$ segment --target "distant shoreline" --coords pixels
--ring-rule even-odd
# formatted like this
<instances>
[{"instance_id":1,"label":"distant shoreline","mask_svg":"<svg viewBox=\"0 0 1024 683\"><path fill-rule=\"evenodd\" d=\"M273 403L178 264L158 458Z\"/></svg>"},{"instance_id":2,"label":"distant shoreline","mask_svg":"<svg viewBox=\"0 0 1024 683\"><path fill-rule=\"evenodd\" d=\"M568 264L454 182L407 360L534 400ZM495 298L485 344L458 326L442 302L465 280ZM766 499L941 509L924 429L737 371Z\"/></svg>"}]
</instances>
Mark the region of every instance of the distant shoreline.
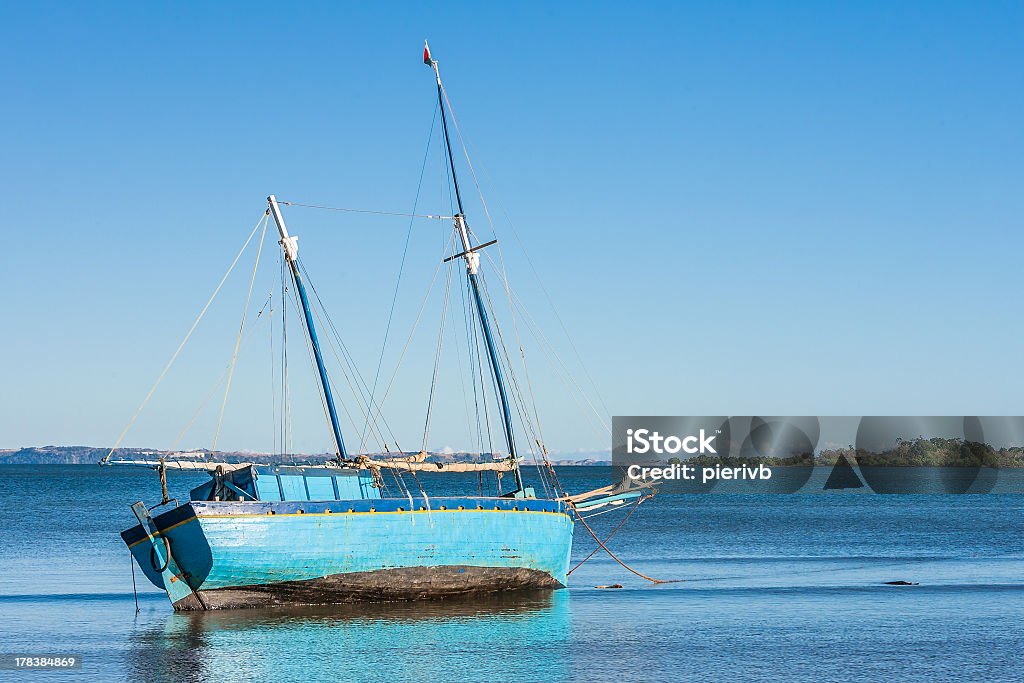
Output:
<instances>
[{"instance_id":1,"label":"distant shoreline","mask_svg":"<svg viewBox=\"0 0 1024 683\"><path fill-rule=\"evenodd\" d=\"M841 461L861 467L977 467L1024 468L1024 448L1018 446L997 449L988 445L956 439L934 438L918 438L899 442L881 453L852 447L824 450L817 454L806 453L785 457L738 457L702 455L686 459L686 463L698 466L761 464L772 467L834 466ZM109 454L111 449L88 446L57 446L49 445L0 450L0 464L37 465L95 465ZM278 465L319 464L335 458L333 453L272 454L247 451L218 451L213 459L219 462ZM175 451L145 448L117 448L112 455L114 459L139 460L208 460L212 454L209 450ZM458 452L428 452L427 461L441 464L502 459L505 454ZM580 452L578 458L552 458L550 464L561 466L610 466L614 464L609 452ZM373 459L409 457L416 453L367 453ZM523 467L539 464L531 459L521 459ZM677 457L665 462L680 461Z\"/></svg>"},{"instance_id":2,"label":"distant shoreline","mask_svg":"<svg viewBox=\"0 0 1024 683\"><path fill-rule=\"evenodd\" d=\"M109 453L111 449L86 446L40 446L14 449L0 449L0 465L95 465ZM216 460L223 462L257 462L269 464L307 464L324 462L334 457L331 453L283 455L242 451L217 452ZM113 458L130 459L188 458L195 459L209 457L209 451L166 451L144 448L119 448L114 451ZM454 453L430 453L430 461L443 463L477 461L481 455L455 451ZM612 464L610 459L584 458L580 459L558 459L550 461L554 466L608 466ZM526 467L536 464L532 461L524 460L520 463ZM367 454L375 458L381 454Z\"/></svg>"}]
</instances>

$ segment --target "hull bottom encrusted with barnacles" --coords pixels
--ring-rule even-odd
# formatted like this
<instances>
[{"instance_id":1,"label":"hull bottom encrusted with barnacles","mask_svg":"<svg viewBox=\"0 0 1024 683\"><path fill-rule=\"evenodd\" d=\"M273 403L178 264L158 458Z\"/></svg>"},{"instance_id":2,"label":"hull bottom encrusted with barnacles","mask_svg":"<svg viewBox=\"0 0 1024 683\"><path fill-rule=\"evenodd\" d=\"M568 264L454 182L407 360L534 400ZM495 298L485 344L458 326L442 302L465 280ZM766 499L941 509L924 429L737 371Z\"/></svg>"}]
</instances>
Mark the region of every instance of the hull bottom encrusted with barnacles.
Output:
<instances>
[{"instance_id":1,"label":"hull bottom encrusted with barnacles","mask_svg":"<svg viewBox=\"0 0 1024 683\"><path fill-rule=\"evenodd\" d=\"M559 589L565 586L545 572L534 569L501 567L444 566L404 568L334 575L313 579L199 591L173 604L176 611L255 608L302 605L342 604L360 602L413 601L451 598L468 595L521 590Z\"/></svg>"}]
</instances>

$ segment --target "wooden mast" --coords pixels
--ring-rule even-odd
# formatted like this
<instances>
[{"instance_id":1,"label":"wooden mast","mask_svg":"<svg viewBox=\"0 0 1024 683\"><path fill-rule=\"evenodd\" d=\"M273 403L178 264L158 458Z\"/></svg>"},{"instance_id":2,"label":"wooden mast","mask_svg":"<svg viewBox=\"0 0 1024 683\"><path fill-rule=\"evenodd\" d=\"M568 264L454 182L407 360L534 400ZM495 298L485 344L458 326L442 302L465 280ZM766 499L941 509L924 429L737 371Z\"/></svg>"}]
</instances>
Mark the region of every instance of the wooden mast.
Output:
<instances>
[{"instance_id":1,"label":"wooden mast","mask_svg":"<svg viewBox=\"0 0 1024 683\"><path fill-rule=\"evenodd\" d=\"M280 242L300 300L304 315L305 326L311 343L328 412L337 454L341 460L346 460L347 456L328 376L319 345L310 307L305 288L297 264L297 236L290 236L275 196L271 194L268 198L269 210L274 219L281 238Z\"/></svg>"},{"instance_id":2,"label":"wooden mast","mask_svg":"<svg viewBox=\"0 0 1024 683\"><path fill-rule=\"evenodd\" d=\"M479 255L473 247L471 242L458 183L453 154L449 136L443 88L437 61L432 59L428 46L425 40L424 53L424 63L433 68L436 78L439 105L445 142L459 212L454 217L455 228L459 235L463 249L462 257L466 264L467 276L484 338L502 413L503 430L510 457L514 465L516 493L523 491L523 487L514 436L510 407L489 320L480 290L480 284L478 280L479 262Z\"/></svg>"}]
</instances>

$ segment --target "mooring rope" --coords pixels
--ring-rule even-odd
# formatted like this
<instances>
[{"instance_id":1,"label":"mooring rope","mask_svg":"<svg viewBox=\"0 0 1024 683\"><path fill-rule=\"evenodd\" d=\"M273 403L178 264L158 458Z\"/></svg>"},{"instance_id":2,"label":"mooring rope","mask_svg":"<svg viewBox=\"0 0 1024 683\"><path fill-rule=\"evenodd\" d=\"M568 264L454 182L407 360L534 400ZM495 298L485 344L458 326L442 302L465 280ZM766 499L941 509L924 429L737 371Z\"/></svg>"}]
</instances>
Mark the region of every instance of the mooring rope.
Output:
<instances>
[{"instance_id":1,"label":"mooring rope","mask_svg":"<svg viewBox=\"0 0 1024 683\"><path fill-rule=\"evenodd\" d=\"M605 543L609 542L615 535L625 524L641 503L649 497L645 496L638 499L637 503L630 510L623 518L620 522L609 534L605 539ZM567 572L567 575L570 575L598 553L601 548L597 547L574 567Z\"/></svg>"},{"instance_id":2,"label":"mooring rope","mask_svg":"<svg viewBox=\"0 0 1024 683\"><path fill-rule=\"evenodd\" d=\"M586 522L584 518L575 507L572 507L573 512L586 529L602 549L614 560L625 569L633 574L650 582L656 584L661 584L683 582L686 579L665 580L655 579L632 568L615 555L600 539Z\"/></svg>"},{"instance_id":3,"label":"mooring rope","mask_svg":"<svg viewBox=\"0 0 1024 683\"><path fill-rule=\"evenodd\" d=\"M135 600L136 612L137 615L140 611L138 600L137 588L135 575L134 564L135 566L134 557L129 549L129 556L131 568L133 587L133 592Z\"/></svg>"}]
</instances>

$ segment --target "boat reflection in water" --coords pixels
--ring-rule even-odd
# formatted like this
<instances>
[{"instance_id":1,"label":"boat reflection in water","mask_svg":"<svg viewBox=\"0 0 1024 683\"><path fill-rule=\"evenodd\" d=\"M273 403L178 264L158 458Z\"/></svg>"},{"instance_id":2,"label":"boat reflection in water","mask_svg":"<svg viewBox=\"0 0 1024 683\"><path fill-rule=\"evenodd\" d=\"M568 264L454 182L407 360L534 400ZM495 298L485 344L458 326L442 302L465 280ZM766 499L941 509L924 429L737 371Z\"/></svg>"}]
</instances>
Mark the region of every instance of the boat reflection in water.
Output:
<instances>
[{"instance_id":1,"label":"boat reflection in water","mask_svg":"<svg viewBox=\"0 0 1024 683\"><path fill-rule=\"evenodd\" d=\"M450 600L391 603L356 603L340 605L171 613L162 626L139 632L130 645L127 663L131 680L213 680L226 676L240 680L293 680L299 671L302 679L361 680L500 680L516 675L510 668L513 651L531 651L531 680L561 680L567 678L570 646L569 595L564 591L518 591Z\"/></svg>"}]
</instances>

